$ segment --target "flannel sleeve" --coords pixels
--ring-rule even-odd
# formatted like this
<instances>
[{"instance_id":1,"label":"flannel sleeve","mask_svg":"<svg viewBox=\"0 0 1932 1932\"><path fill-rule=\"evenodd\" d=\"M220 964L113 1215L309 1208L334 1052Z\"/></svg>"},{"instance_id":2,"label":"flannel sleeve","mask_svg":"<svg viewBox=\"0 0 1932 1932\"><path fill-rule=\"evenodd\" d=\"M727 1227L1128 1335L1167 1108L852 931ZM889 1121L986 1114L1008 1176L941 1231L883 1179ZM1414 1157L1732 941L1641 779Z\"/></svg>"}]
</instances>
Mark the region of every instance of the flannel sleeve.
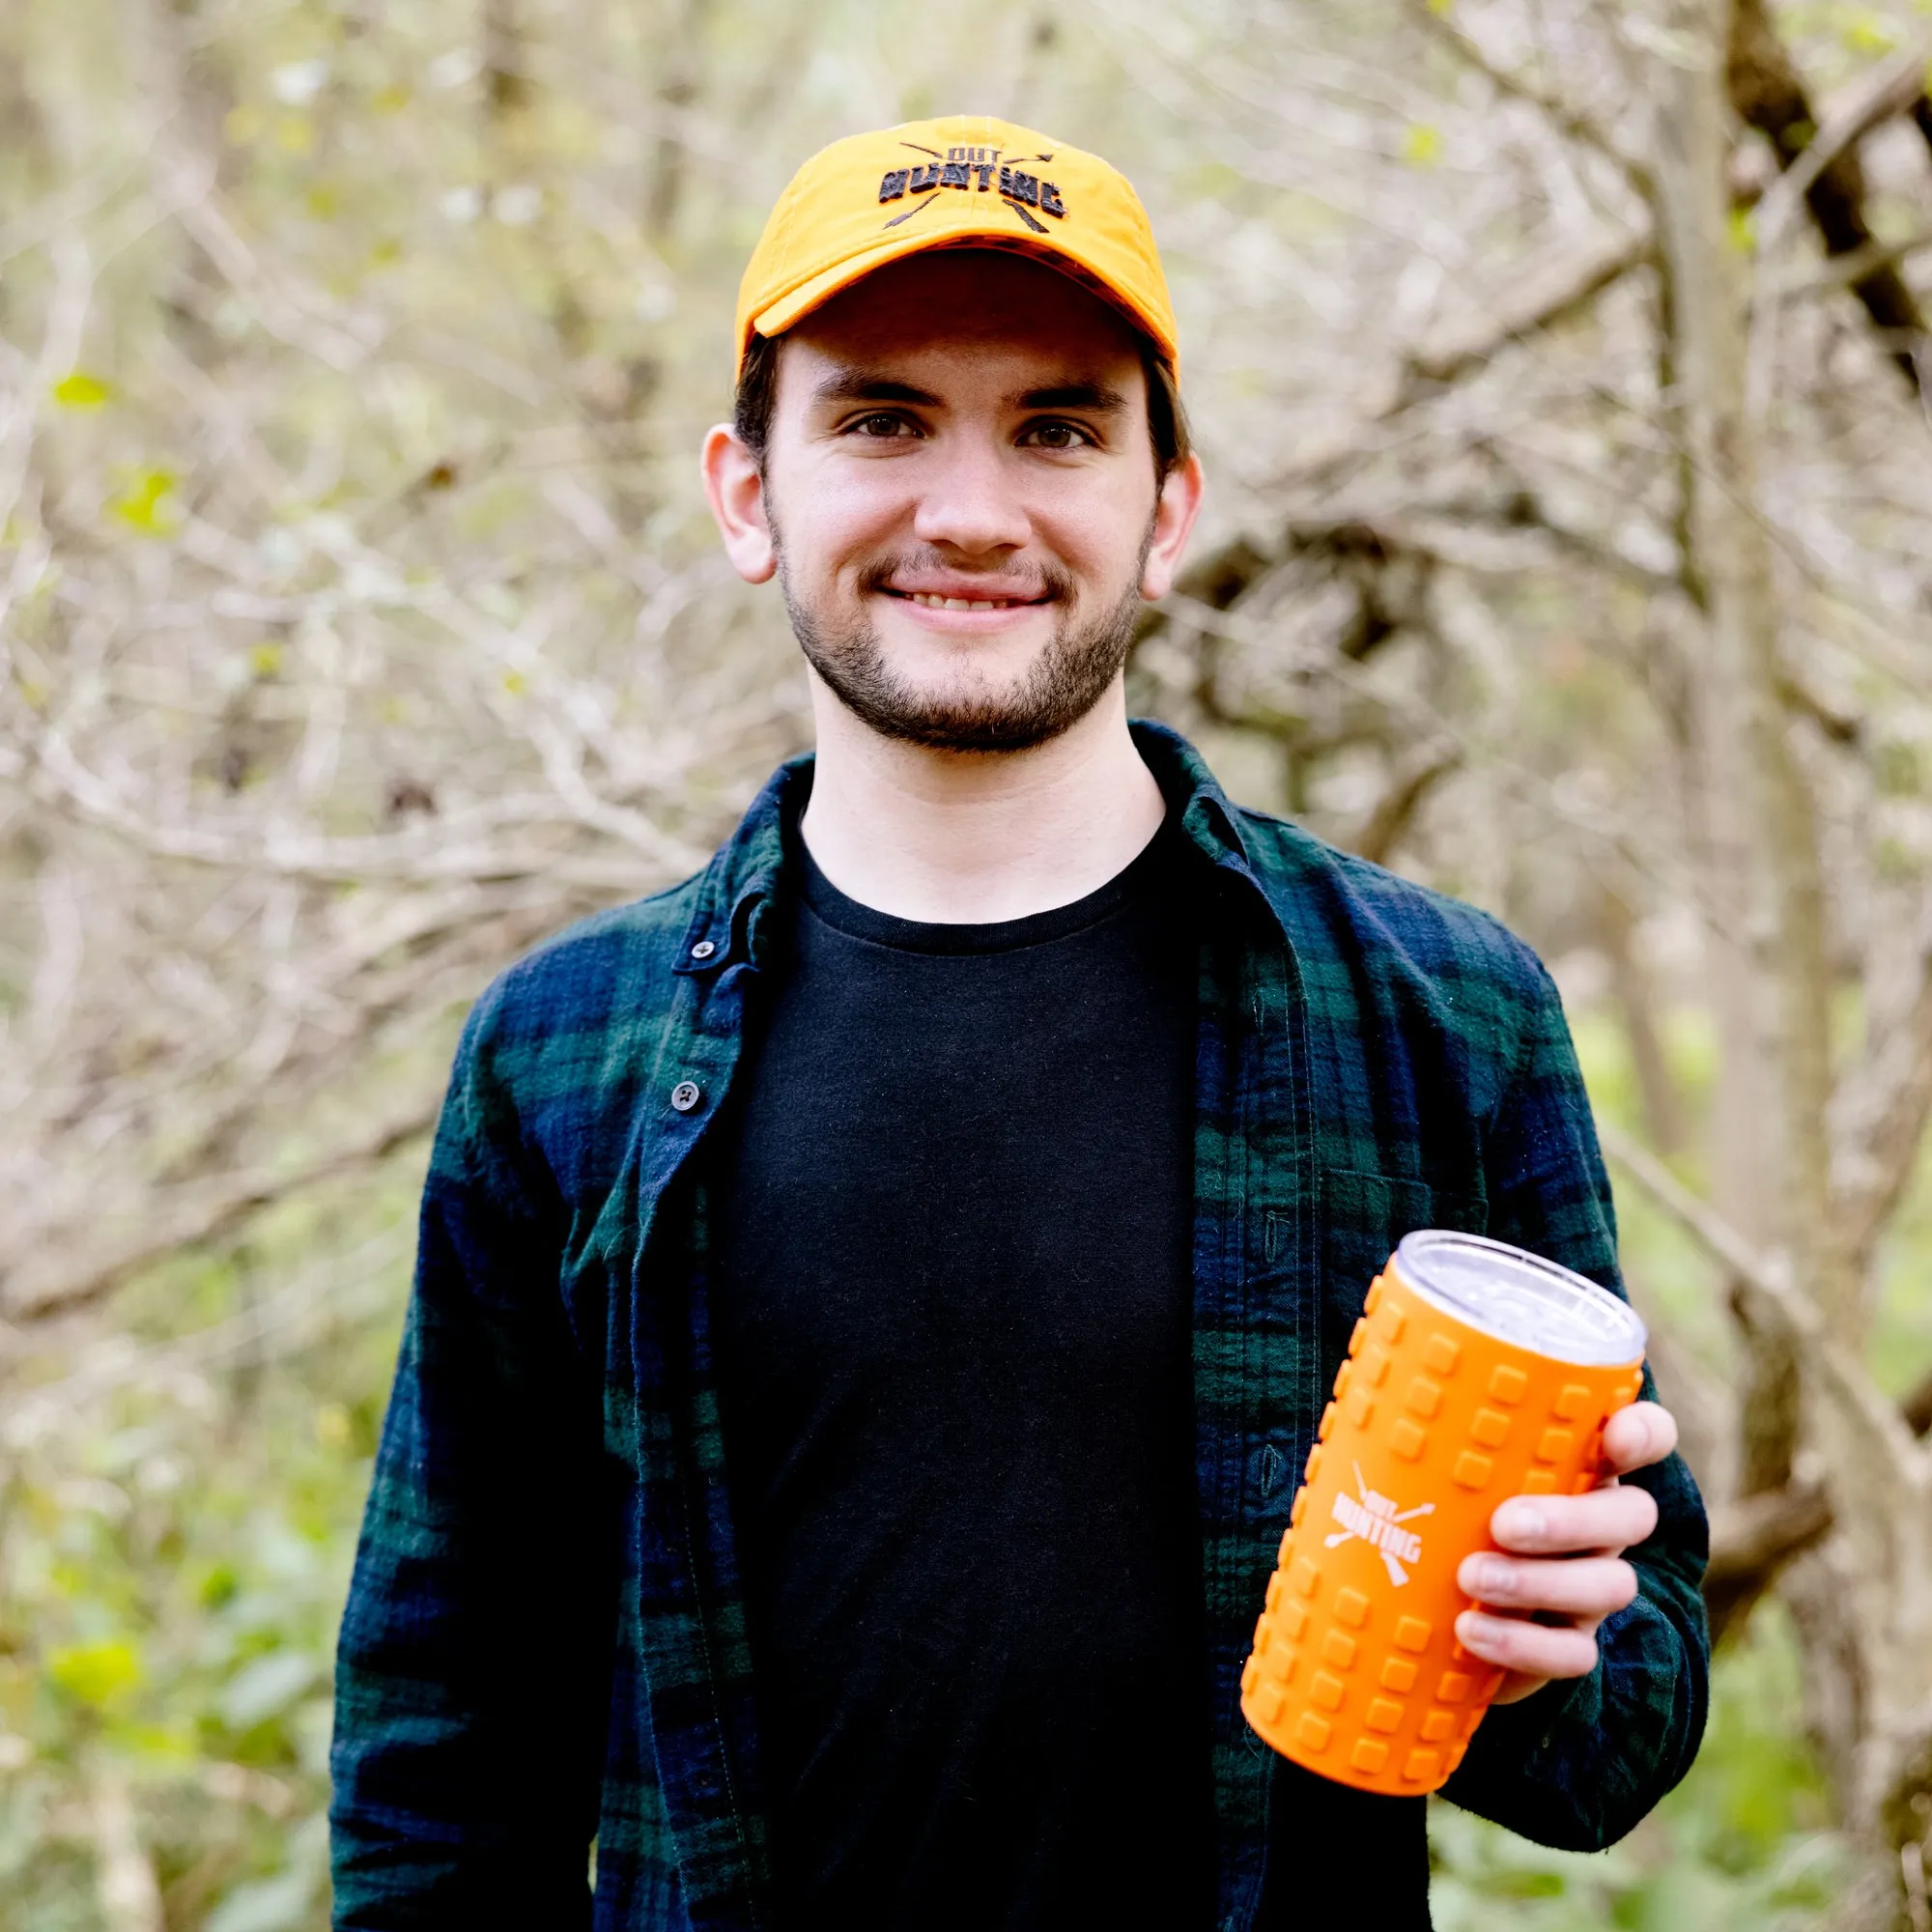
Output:
<instances>
[{"instance_id":1,"label":"flannel sleeve","mask_svg":"<svg viewBox=\"0 0 1932 1932\"><path fill-rule=\"evenodd\" d=\"M612 1639L612 1509L603 1486L599 1387L579 1358L558 1290L562 1215L546 1169L524 1151L510 1101L489 1075L472 1015L441 1113L423 1196L417 1267L338 1647L331 1816L335 1926L342 1932L495 1924L566 1928L589 1924L588 1854L596 1825Z\"/></svg>"},{"instance_id":2,"label":"flannel sleeve","mask_svg":"<svg viewBox=\"0 0 1932 1932\"><path fill-rule=\"evenodd\" d=\"M1597 1851L1622 1837L1687 1774L1701 1741L1708 1706L1709 1640L1700 1584L1708 1554L1708 1527L1697 1487L1680 1456L1623 1479L1651 1491L1660 1518L1652 1537L1624 1553L1636 1572L1638 1596L1599 1628L1599 1662L1590 1675L1569 1686L1554 1682L1516 1704L1491 1710L1444 1794L1456 1803L1536 1841L1567 1849ZM1538 965L1533 1010L1517 1070L1492 1126L1488 1158L1492 1234L1585 1274L1621 1294L1612 1204L1579 1068L1555 987ZM1643 1396L1657 1398L1646 1366Z\"/></svg>"}]
</instances>

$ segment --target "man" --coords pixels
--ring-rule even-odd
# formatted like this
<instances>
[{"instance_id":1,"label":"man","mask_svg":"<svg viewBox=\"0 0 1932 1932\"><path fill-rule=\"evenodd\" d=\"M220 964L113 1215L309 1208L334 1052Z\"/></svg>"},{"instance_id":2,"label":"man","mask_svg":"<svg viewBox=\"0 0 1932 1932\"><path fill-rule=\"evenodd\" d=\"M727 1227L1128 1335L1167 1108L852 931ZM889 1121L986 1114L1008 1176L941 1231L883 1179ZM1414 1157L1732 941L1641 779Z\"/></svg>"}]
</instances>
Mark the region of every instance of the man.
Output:
<instances>
[{"instance_id":1,"label":"man","mask_svg":"<svg viewBox=\"0 0 1932 1932\"><path fill-rule=\"evenodd\" d=\"M1370 1278L1410 1226L1483 1228L1617 1286L1609 1199L1557 995L1532 954L1492 922L1228 802L1183 742L1125 717L1122 669L1139 605L1170 588L1202 496L1175 389L1176 330L1144 212L1105 163L1018 128L980 119L916 124L837 144L806 165L776 210L741 294L737 420L706 439L703 475L727 553L747 581L778 580L809 667L818 754L783 768L700 878L577 926L497 981L466 1028L425 1192L419 1270L341 1645L334 1771L339 1927L1223 1927L1428 1924L1424 1801L1356 1794L1279 1759L1241 1721L1237 1682L1300 1465ZM1509 1500L1493 1517L1499 1553L1467 1559L1462 1642L1512 1675L1447 1795L1543 1842L1594 1848L1626 1832L1689 1767L1706 1709L1702 1513L1664 1409L1642 1402L1605 1432L1611 1480L1588 1496Z\"/></svg>"}]
</instances>

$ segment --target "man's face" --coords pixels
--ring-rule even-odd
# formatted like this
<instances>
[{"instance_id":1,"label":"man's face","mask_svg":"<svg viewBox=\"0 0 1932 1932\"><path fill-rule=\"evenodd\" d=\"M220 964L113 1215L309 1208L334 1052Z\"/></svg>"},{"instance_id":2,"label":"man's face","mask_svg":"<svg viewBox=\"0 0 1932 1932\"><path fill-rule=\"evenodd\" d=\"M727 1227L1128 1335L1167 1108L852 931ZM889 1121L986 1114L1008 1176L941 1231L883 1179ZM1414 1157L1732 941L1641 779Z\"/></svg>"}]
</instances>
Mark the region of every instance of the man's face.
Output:
<instances>
[{"instance_id":1,"label":"man's face","mask_svg":"<svg viewBox=\"0 0 1932 1932\"><path fill-rule=\"evenodd\" d=\"M1119 676L1141 597L1164 591L1199 490L1191 468L1182 480L1185 514L1178 534L1151 459L1145 381L1136 337L1110 307L1054 270L1020 257L990 251L933 251L881 269L809 317L783 338L761 502L772 556L801 645L820 677L863 721L888 735L945 751L1007 751L1045 742L1087 714Z\"/></svg>"}]
</instances>

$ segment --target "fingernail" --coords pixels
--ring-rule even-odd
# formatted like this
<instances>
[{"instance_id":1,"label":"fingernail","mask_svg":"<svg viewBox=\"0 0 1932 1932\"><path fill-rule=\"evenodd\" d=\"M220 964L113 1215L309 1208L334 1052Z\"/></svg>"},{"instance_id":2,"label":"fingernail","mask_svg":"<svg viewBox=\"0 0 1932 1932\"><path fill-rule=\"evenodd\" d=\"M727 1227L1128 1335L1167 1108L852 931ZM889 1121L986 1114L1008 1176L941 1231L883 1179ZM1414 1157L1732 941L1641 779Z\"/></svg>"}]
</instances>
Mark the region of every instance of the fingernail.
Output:
<instances>
[{"instance_id":1,"label":"fingernail","mask_svg":"<svg viewBox=\"0 0 1932 1932\"><path fill-rule=\"evenodd\" d=\"M1510 1578L1509 1565L1496 1558L1488 1556L1478 1556L1472 1561L1473 1584L1476 1592L1485 1595L1498 1593L1506 1587Z\"/></svg>"},{"instance_id":2,"label":"fingernail","mask_svg":"<svg viewBox=\"0 0 1932 1932\"><path fill-rule=\"evenodd\" d=\"M1532 1505L1519 1503L1512 1506L1508 1522L1509 1531L1512 1536L1526 1540L1540 1539L1546 1533L1547 1520L1543 1512Z\"/></svg>"}]
</instances>

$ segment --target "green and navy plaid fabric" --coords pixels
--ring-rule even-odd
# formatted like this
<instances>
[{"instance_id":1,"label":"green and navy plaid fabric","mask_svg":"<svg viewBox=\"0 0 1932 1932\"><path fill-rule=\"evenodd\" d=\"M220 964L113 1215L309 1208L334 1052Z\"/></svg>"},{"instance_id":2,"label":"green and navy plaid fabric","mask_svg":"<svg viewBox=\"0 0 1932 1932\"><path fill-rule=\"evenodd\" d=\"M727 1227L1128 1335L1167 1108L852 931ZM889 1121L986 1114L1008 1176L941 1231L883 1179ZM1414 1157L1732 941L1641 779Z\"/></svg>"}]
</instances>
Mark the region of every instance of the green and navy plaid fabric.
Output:
<instances>
[{"instance_id":1,"label":"green and navy plaid fabric","mask_svg":"<svg viewBox=\"0 0 1932 1932\"><path fill-rule=\"evenodd\" d=\"M810 790L810 759L782 767L702 875L578 925L502 975L474 1009L459 1048L423 1200L418 1269L340 1643L333 1757L335 1924L357 1931L487 1922L619 1932L739 1932L771 1922L749 1657L710 1352L704 1133L729 1093L778 894L788 889L782 826ZM1289 823L1232 806L1190 747L1162 727L1137 723L1134 735L1199 857L1202 913L1196 1160L1195 1390L1208 1643L1201 1687L1211 1712L1221 1927L1253 1924L1268 1860L1274 1759L1238 1715L1238 1677L1317 1419L1370 1281L1404 1232L1424 1225L1491 1233L1619 1289L1610 1195L1558 996L1535 955L1491 918L1328 847ZM1454 1801L1546 1844L1595 1849L1625 1833L1690 1767L1706 1711L1705 1518L1690 1472L1675 1459L1639 1478L1661 1504L1657 1534L1634 1553L1641 1594L1602 1628L1596 1672L1490 1715L1448 1790Z\"/></svg>"}]
</instances>

